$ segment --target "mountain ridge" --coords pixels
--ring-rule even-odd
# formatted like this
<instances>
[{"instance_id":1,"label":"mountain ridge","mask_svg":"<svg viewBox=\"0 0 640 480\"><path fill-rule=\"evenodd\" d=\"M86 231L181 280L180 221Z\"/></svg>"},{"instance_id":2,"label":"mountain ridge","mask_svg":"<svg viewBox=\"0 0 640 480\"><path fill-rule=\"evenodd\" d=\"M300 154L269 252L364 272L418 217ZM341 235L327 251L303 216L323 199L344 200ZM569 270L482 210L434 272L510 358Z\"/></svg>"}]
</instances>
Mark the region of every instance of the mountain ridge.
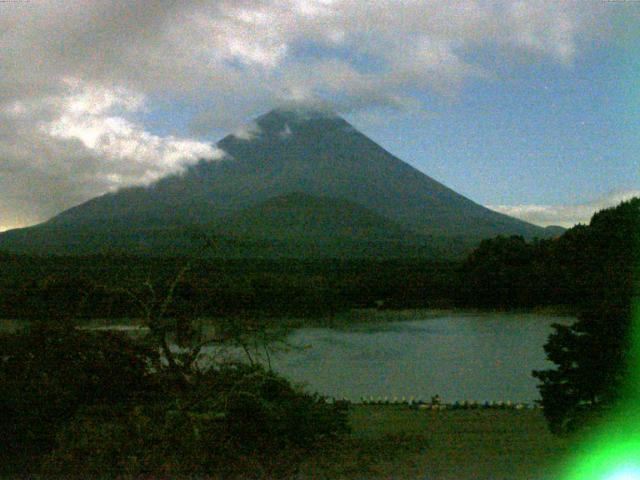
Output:
<instances>
[{"instance_id":1,"label":"mountain ridge","mask_svg":"<svg viewBox=\"0 0 640 480\"><path fill-rule=\"evenodd\" d=\"M471 245L482 239L500 234L516 234L528 238L549 236L545 229L490 210L468 199L397 158L363 134L341 117L331 113L312 110L297 110L275 109L257 118L254 124L240 132L226 136L216 144L228 154L220 161L202 160L186 169L183 173L163 178L148 187L131 187L97 197L65 211L40 225L30 228L89 229L93 226L107 227L126 236L128 230L160 229L207 228L251 208L256 208L269 199L297 192L314 197L350 202L360 206L358 216L372 212L414 236L424 238L457 239ZM16 234L0 235L0 248L11 250ZM54 234L47 242L41 242L39 249L46 252L56 241ZM35 231L27 229L20 236Z\"/></svg>"}]
</instances>

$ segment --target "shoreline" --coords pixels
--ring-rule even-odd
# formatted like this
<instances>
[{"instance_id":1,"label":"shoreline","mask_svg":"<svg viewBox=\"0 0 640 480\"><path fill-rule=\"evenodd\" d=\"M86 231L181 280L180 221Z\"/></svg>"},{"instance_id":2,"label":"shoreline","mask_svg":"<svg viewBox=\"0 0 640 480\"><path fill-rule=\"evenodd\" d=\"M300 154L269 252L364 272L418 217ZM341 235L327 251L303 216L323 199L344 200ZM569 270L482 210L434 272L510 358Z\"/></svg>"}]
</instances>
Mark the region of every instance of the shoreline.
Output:
<instances>
[{"instance_id":1,"label":"shoreline","mask_svg":"<svg viewBox=\"0 0 640 480\"><path fill-rule=\"evenodd\" d=\"M388 309L382 308L357 308L332 314L314 317L296 316L276 316L257 313L249 316L230 316L199 318L194 319L195 323L205 326L212 325L221 320L252 320L260 317L267 328L293 330L305 328L325 328L338 330L352 326L373 325L409 321L423 320L450 315L469 316L512 315L556 317L560 318L573 317L577 315L576 307L558 306L538 307L530 309L495 309L439 308ZM145 328L140 318L106 318L79 322L78 327L94 330L137 330ZM20 319L0 319L0 333L13 332L29 325L34 320ZM415 318L422 315L426 318Z\"/></svg>"},{"instance_id":2,"label":"shoreline","mask_svg":"<svg viewBox=\"0 0 640 480\"><path fill-rule=\"evenodd\" d=\"M358 325L370 325L408 321L425 320L431 318L436 318L449 315L466 316L515 315L566 318L577 316L577 309L562 306L527 309L477 309L455 308L426 308L402 309L360 308L325 316L309 318L292 317L272 318L266 318L267 325L273 323L277 326L284 326L296 329L303 328L323 328L338 329ZM425 318L417 319L416 315L424 315Z\"/></svg>"}]
</instances>

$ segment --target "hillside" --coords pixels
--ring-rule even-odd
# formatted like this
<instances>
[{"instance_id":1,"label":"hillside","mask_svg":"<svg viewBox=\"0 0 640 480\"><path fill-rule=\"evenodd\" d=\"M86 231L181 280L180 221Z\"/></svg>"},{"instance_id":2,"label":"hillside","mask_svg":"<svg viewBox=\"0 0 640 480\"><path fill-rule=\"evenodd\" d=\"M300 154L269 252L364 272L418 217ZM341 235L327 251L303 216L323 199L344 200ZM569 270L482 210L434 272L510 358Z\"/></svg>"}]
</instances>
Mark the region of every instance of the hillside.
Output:
<instances>
[{"instance_id":1,"label":"hillside","mask_svg":"<svg viewBox=\"0 0 640 480\"><path fill-rule=\"evenodd\" d=\"M402 228L394 222L353 202L325 197L318 197L298 192L294 192L269 199L255 206L244 209L220 221L221 228L235 234L255 238L266 238L288 240L307 239L326 240L340 238L349 238L355 240L389 241L394 240L419 240L419 236Z\"/></svg>"},{"instance_id":2,"label":"hillside","mask_svg":"<svg viewBox=\"0 0 640 480\"><path fill-rule=\"evenodd\" d=\"M543 238L551 234L544 229L490 210L458 194L390 154L340 117L320 112L275 110L258 118L248 133L226 136L217 145L227 153L222 161L201 161L181 174L166 177L148 187L132 187L97 197L62 213L41 225L0 235L0 249L36 253L86 253L114 247L150 253L190 249L189 231L203 229L212 234L225 222L240 235L257 236L260 240L302 242L314 231L348 243L365 243L357 249L367 251L367 243L390 240L413 244L429 237L434 243L433 254L439 251L435 244L453 246L450 251L458 253L475 245L480 239L501 234ZM291 209L279 203L292 194L307 194L301 205ZM340 203L332 207L311 202L311 196ZM305 214L305 202L315 210L314 217ZM275 215L269 222L254 222ZM331 228L326 222L332 209Z\"/></svg>"}]
</instances>

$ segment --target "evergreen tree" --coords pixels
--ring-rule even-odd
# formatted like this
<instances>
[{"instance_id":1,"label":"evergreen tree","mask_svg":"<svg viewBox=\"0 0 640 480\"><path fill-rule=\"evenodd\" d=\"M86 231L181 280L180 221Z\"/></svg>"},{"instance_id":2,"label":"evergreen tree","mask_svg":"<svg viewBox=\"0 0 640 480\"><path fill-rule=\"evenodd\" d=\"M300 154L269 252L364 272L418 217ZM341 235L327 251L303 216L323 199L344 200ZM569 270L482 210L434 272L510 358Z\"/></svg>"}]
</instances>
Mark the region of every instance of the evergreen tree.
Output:
<instances>
[{"instance_id":1,"label":"evergreen tree","mask_svg":"<svg viewBox=\"0 0 640 480\"><path fill-rule=\"evenodd\" d=\"M611 209L604 210L595 214L589 226L567 232L555 247L556 258L564 258L563 265L556 265L557 271L562 271L576 293L583 295L581 312L576 323L570 326L555 325L555 332L550 336L545 348L549 360L557 366L553 369L533 372L534 376L542 382L539 386L545 415L551 430L558 434L578 429L609 408L621 397L624 378L628 367L629 337L634 293L634 269L637 264L640 229L640 199L636 198Z\"/></svg>"}]
</instances>

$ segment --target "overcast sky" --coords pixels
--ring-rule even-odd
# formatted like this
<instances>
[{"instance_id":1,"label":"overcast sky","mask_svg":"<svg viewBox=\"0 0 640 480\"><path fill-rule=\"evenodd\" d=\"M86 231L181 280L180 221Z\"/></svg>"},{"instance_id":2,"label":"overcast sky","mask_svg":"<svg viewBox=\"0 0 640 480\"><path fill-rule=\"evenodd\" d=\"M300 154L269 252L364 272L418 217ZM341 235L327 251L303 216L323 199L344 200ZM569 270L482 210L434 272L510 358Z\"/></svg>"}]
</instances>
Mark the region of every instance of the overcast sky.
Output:
<instances>
[{"instance_id":1,"label":"overcast sky","mask_svg":"<svg viewBox=\"0 0 640 480\"><path fill-rule=\"evenodd\" d=\"M126 185L147 184L202 157L217 159L222 154L213 146L222 136L272 108L292 104L330 106L378 143L415 167L475 201L542 225L586 222L593 211L639 193L640 112L638 95L640 2L588 0L471 1L253 0L146 1L0 0L0 230L35 223L94 196Z\"/></svg>"}]
</instances>

